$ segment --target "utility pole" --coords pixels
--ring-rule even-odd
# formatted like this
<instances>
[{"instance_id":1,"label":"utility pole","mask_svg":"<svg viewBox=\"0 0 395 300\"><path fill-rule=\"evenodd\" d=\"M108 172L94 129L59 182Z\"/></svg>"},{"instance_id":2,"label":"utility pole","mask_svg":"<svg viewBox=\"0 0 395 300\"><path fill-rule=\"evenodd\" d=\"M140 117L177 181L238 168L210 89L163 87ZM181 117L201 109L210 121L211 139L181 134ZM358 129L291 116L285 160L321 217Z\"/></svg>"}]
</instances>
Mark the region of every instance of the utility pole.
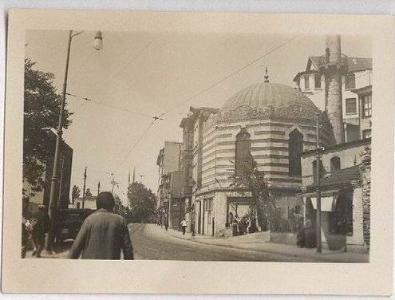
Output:
<instances>
[{"instance_id":1,"label":"utility pole","mask_svg":"<svg viewBox=\"0 0 395 300\"><path fill-rule=\"evenodd\" d=\"M68 74L71 48L72 38L82 33L82 31L73 33L73 30L69 30L67 47L66 62L60 107L58 119L57 130L57 134L55 146L55 151L53 161L53 166L50 190L49 205L48 211L49 219L49 229L47 247L47 251L52 254L52 248L54 241L55 237L57 216L58 213L57 208L57 204L59 188L58 184L59 180L58 175L59 161L61 150L62 144L61 146L63 131L63 124L64 112L66 103L67 87ZM95 43L94 45L96 50L100 50L102 46L103 39L100 30L96 34L94 39Z\"/></svg>"},{"instance_id":2,"label":"utility pole","mask_svg":"<svg viewBox=\"0 0 395 300\"><path fill-rule=\"evenodd\" d=\"M317 206L316 213L316 234L317 248L317 252L320 253L322 252L321 229L321 198L320 177L321 173L320 162L320 145L319 140L320 140L319 136L320 132L320 113L317 113L316 116L316 195L317 203L316 201Z\"/></svg>"},{"instance_id":3,"label":"utility pole","mask_svg":"<svg viewBox=\"0 0 395 300\"><path fill-rule=\"evenodd\" d=\"M86 193L86 187L87 171L87 167L85 167L84 176L83 192L82 204L82 208L84 208L84 205Z\"/></svg>"},{"instance_id":4,"label":"utility pole","mask_svg":"<svg viewBox=\"0 0 395 300\"><path fill-rule=\"evenodd\" d=\"M61 203L63 190L63 177L64 161L64 157L62 157L61 161L60 178L59 186L58 201L57 206L59 206L63 203Z\"/></svg>"},{"instance_id":5,"label":"utility pole","mask_svg":"<svg viewBox=\"0 0 395 300\"><path fill-rule=\"evenodd\" d=\"M115 181L114 177L113 177L110 183L111 183L112 187L112 193L114 193L114 187L119 184L118 183L118 182Z\"/></svg>"}]
</instances>

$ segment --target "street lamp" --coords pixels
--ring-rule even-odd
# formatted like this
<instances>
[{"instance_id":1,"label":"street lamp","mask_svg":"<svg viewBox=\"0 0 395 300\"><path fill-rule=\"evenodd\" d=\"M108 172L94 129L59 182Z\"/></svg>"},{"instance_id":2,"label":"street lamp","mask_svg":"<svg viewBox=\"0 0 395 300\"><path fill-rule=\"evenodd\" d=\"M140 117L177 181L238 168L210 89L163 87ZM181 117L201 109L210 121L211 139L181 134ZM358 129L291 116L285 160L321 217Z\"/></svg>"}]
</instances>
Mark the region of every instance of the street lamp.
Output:
<instances>
[{"instance_id":1,"label":"street lamp","mask_svg":"<svg viewBox=\"0 0 395 300\"><path fill-rule=\"evenodd\" d=\"M69 31L68 39L66 61L64 80L63 85L62 94L58 124L57 130L55 151L53 163L53 170L52 174L50 191L49 208L48 212L50 221L49 233L47 247L48 252L52 252L52 248L55 235L55 231L57 212L57 199L56 195L58 194L58 168L62 135L63 133L63 122L64 110L66 101L67 89L67 81L68 75L70 54L72 38L82 33L82 31L78 32L73 32L73 30ZM100 31L98 31L95 36L94 42L95 40L94 46L96 50L100 50L102 47L102 35Z\"/></svg>"}]
</instances>

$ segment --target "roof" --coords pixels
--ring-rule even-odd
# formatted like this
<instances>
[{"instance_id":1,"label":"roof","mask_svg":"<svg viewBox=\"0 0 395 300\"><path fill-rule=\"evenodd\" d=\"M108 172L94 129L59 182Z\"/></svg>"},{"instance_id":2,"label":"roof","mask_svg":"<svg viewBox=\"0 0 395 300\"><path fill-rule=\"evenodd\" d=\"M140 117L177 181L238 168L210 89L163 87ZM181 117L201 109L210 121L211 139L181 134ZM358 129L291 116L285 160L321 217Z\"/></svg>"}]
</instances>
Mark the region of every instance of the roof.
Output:
<instances>
[{"instance_id":1,"label":"roof","mask_svg":"<svg viewBox=\"0 0 395 300\"><path fill-rule=\"evenodd\" d=\"M348 72L355 72L365 70L371 70L372 68L372 58L368 58L356 57L347 56L343 54L342 58L347 65ZM324 55L320 56L310 56L309 59L314 66L318 69L318 68L326 63L326 59ZM307 66L306 70L309 66L309 61Z\"/></svg>"},{"instance_id":2,"label":"roof","mask_svg":"<svg viewBox=\"0 0 395 300\"><path fill-rule=\"evenodd\" d=\"M352 89L351 91L359 95L364 95L373 93L372 92L372 85L370 85L360 88Z\"/></svg>"},{"instance_id":3,"label":"roof","mask_svg":"<svg viewBox=\"0 0 395 300\"><path fill-rule=\"evenodd\" d=\"M352 181L360 180L360 174L359 165L356 165L351 167L338 170L338 171L332 173L328 176L321 178L320 183L320 187L324 189L326 188L333 187L339 187L347 185L350 185ZM315 185L311 185L306 188L309 190L313 190L317 187Z\"/></svg>"},{"instance_id":4,"label":"roof","mask_svg":"<svg viewBox=\"0 0 395 300\"><path fill-rule=\"evenodd\" d=\"M331 152L334 151L338 151L351 148L358 146L371 144L371 138L367 138L365 139L361 139L349 142L338 144L336 144L325 147L324 152L325 153ZM306 157L317 154L315 149L311 150L309 150L302 153L302 157Z\"/></svg>"},{"instance_id":5,"label":"roof","mask_svg":"<svg viewBox=\"0 0 395 300\"><path fill-rule=\"evenodd\" d=\"M306 119L314 120L316 113L320 111L310 99L298 90L286 85L266 82L261 82L249 86L243 89L227 100L220 110L226 113L226 112L238 110L239 108L244 107L260 112L270 111L270 116L280 115L286 118L302 117Z\"/></svg>"},{"instance_id":6,"label":"roof","mask_svg":"<svg viewBox=\"0 0 395 300\"><path fill-rule=\"evenodd\" d=\"M357 57L349 56L342 54L343 63L346 63L347 67L347 72L350 73L367 70L372 70L372 58ZM301 75L306 73L306 71L311 71L313 65L313 69L318 70L322 66L326 64L326 58L324 54L320 56L309 56L305 72L300 72L294 77L293 81L296 81Z\"/></svg>"},{"instance_id":7,"label":"roof","mask_svg":"<svg viewBox=\"0 0 395 300\"><path fill-rule=\"evenodd\" d=\"M188 116L182 119L179 126L183 128L183 127L193 124L198 117L202 114L206 116L217 113L219 110L218 108L206 107L193 107L191 106L189 111Z\"/></svg>"}]
</instances>

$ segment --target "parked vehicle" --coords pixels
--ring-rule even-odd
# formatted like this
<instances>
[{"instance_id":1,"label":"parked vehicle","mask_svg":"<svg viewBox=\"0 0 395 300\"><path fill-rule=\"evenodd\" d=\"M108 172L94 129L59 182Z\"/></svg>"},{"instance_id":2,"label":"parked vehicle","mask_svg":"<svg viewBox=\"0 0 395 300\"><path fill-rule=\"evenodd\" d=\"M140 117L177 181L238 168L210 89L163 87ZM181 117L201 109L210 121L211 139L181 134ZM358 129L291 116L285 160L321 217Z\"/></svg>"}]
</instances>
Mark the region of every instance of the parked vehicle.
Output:
<instances>
[{"instance_id":1,"label":"parked vehicle","mask_svg":"<svg viewBox=\"0 0 395 300\"><path fill-rule=\"evenodd\" d=\"M68 240L74 240L76 237L84 221L94 210L90 209L79 209L71 208L69 209L63 209L58 212L59 217L57 229L56 240L58 242L62 242Z\"/></svg>"}]
</instances>

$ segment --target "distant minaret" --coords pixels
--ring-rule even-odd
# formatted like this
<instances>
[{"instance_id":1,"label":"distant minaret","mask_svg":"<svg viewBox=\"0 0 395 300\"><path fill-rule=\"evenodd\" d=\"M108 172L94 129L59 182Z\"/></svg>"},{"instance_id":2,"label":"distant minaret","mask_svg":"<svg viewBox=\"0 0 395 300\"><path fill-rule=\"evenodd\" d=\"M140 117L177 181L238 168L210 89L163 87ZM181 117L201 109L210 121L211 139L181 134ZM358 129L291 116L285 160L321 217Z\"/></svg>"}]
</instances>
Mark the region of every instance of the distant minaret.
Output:
<instances>
[{"instance_id":1,"label":"distant minaret","mask_svg":"<svg viewBox=\"0 0 395 300\"><path fill-rule=\"evenodd\" d=\"M135 166L133 170L133 174L132 183L136 182L135 181Z\"/></svg>"},{"instance_id":2,"label":"distant minaret","mask_svg":"<svg viewBox=\"0 0 395 300\"><path fill-rule=\"evenodd\" d=\"M128 187L130 184L130 170L129 168L128 179Z\"/></svg>"},{"instance_id":3,"label":"distant minaret","mask_svg":"<svg viewBox=\"0 0 395 300\"><path fill-rule=\"evenodd\" d=\"M330 122L332 126L336 144L344 143L345 138L342 109L342 75L344 71L344 65L341 58L341 40L339 35L331 35L326 37L326 62L324 71L326 80L325 90L326 94L326 111Z\"/></svg>"}]
</instances>

